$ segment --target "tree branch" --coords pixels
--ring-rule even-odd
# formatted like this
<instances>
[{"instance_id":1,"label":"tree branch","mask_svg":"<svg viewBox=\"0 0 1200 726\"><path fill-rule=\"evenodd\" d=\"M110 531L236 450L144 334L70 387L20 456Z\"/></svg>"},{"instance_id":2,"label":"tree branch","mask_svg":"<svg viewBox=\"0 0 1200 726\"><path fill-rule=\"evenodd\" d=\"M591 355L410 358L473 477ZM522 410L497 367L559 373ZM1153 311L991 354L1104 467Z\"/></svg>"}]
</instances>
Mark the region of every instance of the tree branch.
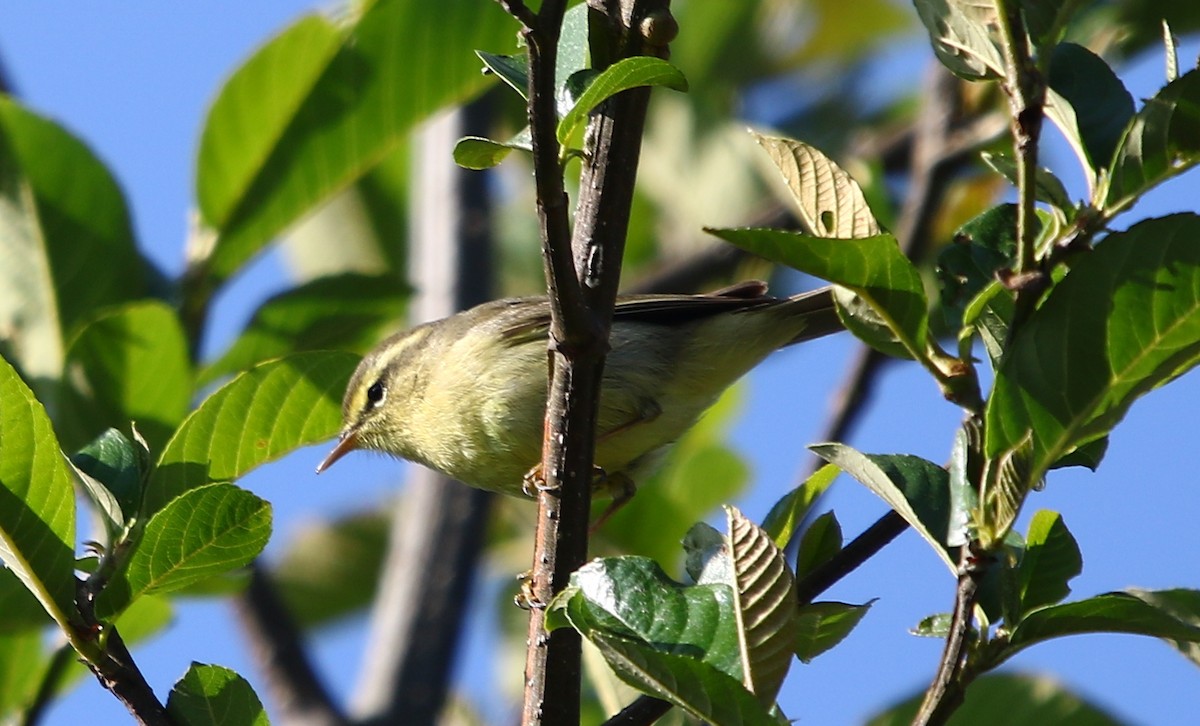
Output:
<instances>
[{"instance_id":1,"label":"tree branch","mask_svg":"<svg viewBox=\"0 0 1200 726\"><path fill-rule=\"evenodd\" d=\"M315 726L342 726L348 722L324 686L310 660L304 644L304 637L280 597L274 584L259 562L250 564L250 584L233 602L258 665L264 675L285 722Z\"/></svg>"}]
</instances>

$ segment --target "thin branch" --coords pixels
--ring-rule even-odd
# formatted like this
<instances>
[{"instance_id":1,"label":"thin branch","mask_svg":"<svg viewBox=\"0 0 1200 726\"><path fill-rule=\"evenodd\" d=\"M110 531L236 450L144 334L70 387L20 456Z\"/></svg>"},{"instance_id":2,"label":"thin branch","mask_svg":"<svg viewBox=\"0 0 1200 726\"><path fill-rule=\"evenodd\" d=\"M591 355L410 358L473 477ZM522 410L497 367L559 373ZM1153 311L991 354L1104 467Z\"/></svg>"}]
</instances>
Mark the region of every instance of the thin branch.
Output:
<instances>
[{"instance_id":1,"label":"thin branch","mask_svg":"<svg viewBox=\"0 0 1200 726\"><path fill-rule=\"evenodd\" d=\"M960 677L966 660L979 584L985 575L991 559L975 557L965 546L962 551L955 602L946 642L937 672L926 694L912 726L939 726L946 723L951 715L964 699L966 683Z\"/></svg>"},{"instance_id":2,"label":"thin branch","mask_svg":"<svg viewBox=\"0 0 1200 726\"><path fill-rule=\"evenodd\" d=\"M908 524L895 510L889 511L831 558L796 583L797 599L800 605L810 604L821 594L876 554L908 528Z\"/></svg>"},{"instance_id":3,"label":"thin branch","mask_svg":"<svg viewBox=\"0 0 1200 726\"><path fill-rule=\"evenodd\" d=\"M535 30L538 26L539 20L538 15L532 11L520 0L496 0L506 12L522 23L523 27L528 30Z\"/></svg>"},{"instance_id":4,"label":"thin branch","mask_svg":"<svg viewBox=\"0 0 1200 726\"><path fill-rule=\"evenodd\" d=\"M259 562L250 564L250 581L247 589L233 601L254 656L280 709L284 722L313 726L341 726L348 722L324 686L310 660L302 634L270 578Z\"/></svg>"}]
</instances>

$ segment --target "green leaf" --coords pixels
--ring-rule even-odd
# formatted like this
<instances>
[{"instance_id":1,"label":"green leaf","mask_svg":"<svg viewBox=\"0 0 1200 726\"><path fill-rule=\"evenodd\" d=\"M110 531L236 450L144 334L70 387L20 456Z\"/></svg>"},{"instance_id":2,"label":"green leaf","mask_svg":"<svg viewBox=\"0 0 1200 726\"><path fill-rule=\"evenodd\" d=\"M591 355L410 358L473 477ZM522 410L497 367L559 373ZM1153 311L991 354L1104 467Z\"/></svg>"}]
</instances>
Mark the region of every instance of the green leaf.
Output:
<instances>
[{"instance_id":1,"label":"green leaf","mask_svg":"<svg viewBox=\"0 0 1200 726\"><path fill-rule=\"evenodd\" d=\"M498 6L460 0L433 3L404 0L380 0L371 4L344 34L320 18L307 17L259 51L224 87L205 123L197 165L197 191L204 222L219 233L207 266L213 283L229 277L283 229L335 193L345 188L402 142L414 124L439 109L462 100L487 85L470 51L480 47L512 47L514 25Z\"/></svg>"},{"instance_id":2,"label":"green leaf","mask_svg":"<svg viewBox=\"0 0 1200 726\"><path fill-rule=\"evenodd\" d=\"M737 680L706 662L682 655L650 649L634 641L597 632L591 639L608 663L623 681L647 694L669 701L703 722L723 725L780 726L781 720L771 716L765 707Z\"/></svg>"},{"instance_id":3,"label":"green leaf","mask_svg":"<svg viewBox=\"0 0 1200 726\"><path fill-rule=\"evenodd\" d=\"M346 384L358 360L356 355L334 352L308 352L261 364L242 374L209 396L180 426L162 454L145 493L142 510L149 515L183 492L209 483L233 481L259 465L305 445L316 443L335 436L341 425L340 401Z\"/></svg>"},{"instance_id":4,"label":"green leaf","mask_svg":"<svg viewBox=\"0 0 1200 726\"><path fill-rule=\"evenodd\" d=\"M768 708L773 704L789 668L797 632L795 616L796 606L795 580L782 553L767 534L735 508L726 506L729 547L732 566L734 601L744 672L743 684Z\"/></svg>"},{"instance_id":5,"label":"green leaf","mask_svg":"<svg viewBox=\"0 0 1200 726\"><path fill-rule=\"evenodd\" d=\"M389 539L390 518L380 510L347 516L331 522L314 523L297 532L293 541L289 543L280 561L272 570L271 578L295 619L302 627L317 627L366 609L374 596Z\"/></svg>"},{"instance_id":6,"label":"green leaf","mask_svg":"<svg viewBox=\"0 0 1200 726\"><path fill-rule=\"evenodd\" d=\"M1084 600L1051 606L1029 613L1011 633L1005 657L1010 657L1024 648L1053 638L1090 633L1125 633L1150 636L1176 641L1200 642L1200 625L1187 622L1154 601L1154 591L1111 592Z\"/></svg>"},{"instance_id":7,"label":"green leaf","mask_svg":"<svg viewBox=\"0 0 1200 726\"><path fill-rule=\"evenodd\" d=\"M1166 86L1147 102L1133 119L1116 151L1111 167L1111 178L1106 190L1102 185L1098 190L1094 204L1111 215L1123 210L1145 191L1195 165L1200 159L1200 70L1192 70Z\"/></svg>"},{"instance_id":8,"label":"green leaf","mask_svg":"<svg viewBox=\"0 0 1200 726\"><path fill-rule=\"evenodd\" d=\"M1045 202L1063 211L1070 217L1073 213L1073 205L1070 196L1062 182L1052 171L1045 167L1038 167L1035 173L1035 195L1038 200ZM980 153L980 157L987 165L1000 174L1014 186L1018 185L1016 163L1011 153L999 151L985 151Z\"/></svg>"},{"instance_id":9,"label":"green leaf","mask_svg":"<svg viewBox=\"0 0 1200 726\"><path fill-rule=\"evenodd\" d=\"M919 17L929 33L933 49L939 60L953 73L968 80L979 80L1005 77L1005 66L996 35L999 22L995 6L991 3L960 2L953 0L914 0Z\"/></svg>"},{"instance_id":10,"label":"green leaf","mask_svg":"<svg viewBox=\"0 0 1200 726\"><path fill-rule=\"evenodd\" d=\"M130 220L121 191L107 169L84 144L55 123L33 113L7 97L0 95L0 253L5 261L0 267L0 329L6 331L6 356L30 378L59 378L66 339L78 323L101 307L139 297L145 292L145 264L135 247Z\"/></svg>"},{"instance_id":11,"label":"green leaf","mask_svg":"<svg viewBox=\"0 0 1200 726\"><path fill-rule=\"evenodd\" d=\"M391 275L372 276L350 273L316 279L271 297L257 309L241 334L223 354L203 370L200 377L201 386L227 375L245 370L266 360L298 352L318 350L343 350L364 353L378 341L387 327L400 319L410 290Z\"/></svg>"},{"instance_id":12,"label":"green leaf","mask_svg":"<svg viewBox=\"0 0 1200 726\"><path fill-rule=\"evenodd\" d=\"M802 606L799 610L795 654L806 664L841 643L859 623L876 600L872 600L862 605L855 605L839 602L817 602Z\"/></svg>"},{"instance_id":13,"label":"green leaf","mask_svg":"<svg viewBox=\"0 0 1200 726\"><path fill-rule=\"evenodd\" d=\"M796 140L753 134L781 174L797 205L802 226L811 236L828 238L857 239L879 236L883 231L874 216L859 185L842 169L815 147Z\"/></svg>"},{"instance_id":14,"label":"green leaf","mask_svg":"<svg viewBox=\"0 0 1200 726\"><path fill-rule=\"evenodd\" d=\"M1184 214L1145 221L1124 232L1111 235L1089 254L1081 258L1016 335L1001 366L986 411L986 452L991 458L1014 449L1032 433L1032 451L1025 482L1026 489L1039 481L1048 467L1075 448L1106 435L1139 396L1191 369L1200 353L1200 269L1200 217Z\"/></svg>"},{"instance_id":15,"label":"green leaf","mask_svg":"<svg viewBox=\"0 0 1200 726\"><path fill-rule=\"evenodd\" d=\"M952 243L942 248L937 257L937 274L941 289L941 300L945 308L964 318L969 307L996 282L997 271L1011 267L1015 263L1017 206L1013 204L1001 204L984 211L960 227L952 238ZM981 325L987 326L993 320L1004 329L992 331L1003 341L1014 308L1012 295L1005 290L998 294L989 295L985 311L991 314L985 318L975 313ZM957 328L958 321L952 319L951 324Z\"/></svg>"},{"instance_id":16,"label":"green leaf","mask_svg":"<svg viewBox=\"0 0 1200 726\"><path fill-rule=\"evenodd\" d=\"M491 168L497 165L514 149L532 153L532 138L528 125L523 130L507 141L502 142L487 138L470 136L462 138L456 143L453 153L455 163L467 169L481 170Z\"/></svg>"},{"instance_id":17,"label":"green leaf","mask_svg":"<svg viewBox=\"0 0 1200 726\"><path fill-rule=\"evenodd\" d=\"M23 712L32 704L48 663L43 644L44 635L37 630L27 630L23 632L0 632L0 719L5 719L5 723L21 723L13 715L18 712Z\"/></svg>"},{"instance_id":18,"label":"green leaf","mask_svg":"<svg viewBox=\"0 0 1200 726\"><path fill-rule=\"evenodd\" d=\"M1036 513L1030 523L1026 539L1026 547L1018 569L1020 584L1020 600L1022 612L1029 612L1035 608L1060 602L1070 593L1069 581L1082 572L1082 557L1077 544L1058 513L1043 510Z\"/></svg>"},{"instance_id":19,"label":"green leaf","mask_svg":"<svg viewBox=\"0 0 1200 726\"><path fill-rule=\"evenodd\" d=\"M559 143L566 143L580 124L584 123L590 113L603 102L623 91L639 87L660 86L683 92L687 91L687 82L682 73L665 60L647 56L636 56L619 60L605 69L595 77L571 108L560 119L556 133Z\"/></svg>"},{"instance_id":20,"label":"green leaf","mask_svg":"<svg viewBox=\"0 0 1200 726\"><path fill-rule=\"evenodd\" d=\"M763 530L767 532L778 548L784 549L791 540L796 529L805 519L812 506L830 486L840 471L837 467L827 464L816 471L804 482L776 502L769 511L762 525Z\"/></svg>"},{"instance_id":21,"label":"green leaf","mask_svg":"<svg viewBox=\"0 0 1200 726\"><path fill-rule=\"evenodd\" d=\"M842 530L834 512L829 511L816 518L804 533L798 550L795 569L797 578L803 578L828 561L841 550L843 541Z\"/></svg>"},{"instance_id":22,"label":"green leaf","mask_svg":"<svg viewBox=\"0 0 1200 726\"><path fill-rule=\"evenodd\" d=\"M1072 43L1061 43L1054 48L1051 57L1046 111L1073 147L1088 176L1091 187L1100 170L1108 168L1129 122L1135 112L1133 98L1106 62L1086 48Z\"/></svg>"},{"instance_id":23,"label":"green leaf","mask_svg":"<svg viewBox=\"0 0 1200 726\"><path fill-rule=\"evenodd\" d=\"M261 552L271 534L271 504L231 484L222 483L204 486L185 492L157 512L147 523L143 534L123 573L123 579L115 578L102 593L97 603L97 613L104 617L119 611L145 593L170 592L248 564Z\"/></svg>"},{"instance_id":24,"label":"green leaf","mask_svg":"<svg viewBox=\"0 0 1200 726\"><path fill-rule=\"evenodd\" d=\"M552 601L547 614L547 627L559 627L568 623L594 643L598 634L631 640L663 653L679 655L707 663L740 682L744 679L732 586L715 583L687 586L670 579L653 560L644 557L625 556L593 560L572 574L570 584Z\"/></svg>"},{"instance_id":25,"label":"green leaf","mask_svg":"<svg viewBox=\"0 0 1200 726\"><path fill-rule=\"evenodd\" d=\"M269 722L264 708L248 682L232 670L223 667L193 662L184 676L175 684L168 698L167 711L171 718L183 726L268 726Z\"/></svg>"},{"instance_id":26,"label":"green leaf","mask_svg":"<svg viewBox=\"0 0 1200 726\"><path fill-rule=\"evenodd\" d=\"M865 485L884 500L930 543L952 572L958 571L946 550L947 531L949 524L949 474L945 469L929 461L910 455L865 455L842 443L811 444L810 450L823 459L837 466Z\"/></svg>"},{"instance_id":27,"label":"green leaf","mask_svg":"<svg viewBox=\"0 0 1200 726\"><path fill-rule=\"evenodd\" d=\"M0 359L0 558L37 598L50 616L64 629L71 627L75 596L74 558L75 530L74 493L66 463L44 409L7 361Z\"/></svg>"},{"instance_id":28,"label":"green leaf","mask_svg":"<svg viewBox=\"0 0 1200 726\"><path fill-rule=\"evenodd\" d=\"M3 616L0 620L0 636L6 636L31 630L40 631L48 624L52 622L34 594L30 591L11 569L0 567L0 612Z\"/></svg>"},{"instance_id":29,"label":"green leaf","mask_svg":"<svg viewBox=\"0 0 1200 726\"><path fill-rule=\"evenodd\" d=\"M76 468L84 489L107 524L110 545L128 521L139 512L143 478L146 473L145 451L138 448L116 429L109 429L70 458Z\"/></svg>"},{"instance_id":30,"label":"green leaf","mask_svg":"<svg viewBox=\"0 0 1200 726\"><path fill-rule=\"evenodd\" d=\"M134 422L153 451L160 451L189 410L192 391L192 371L186 337L175 311L166 304L156 301L143 301L104 311L85 325L67 349L66 359L69 373L62 397L65 441L70 449L77 448L109 428L118 428L130 433L130 422Z\"/></svg>"},{"instance_id":31,"label":"green leaf","mask_svg":"<svg viewBox=\"0 0 1200 726\"><path fill-rule=\"evenodd\" d=\"M481 50L475 50L476 54L488 70L495 74L498 78L518 93L524 101L528 101L528 84L529 80L528 61L528 56L524 53L509 55L492 54Z\"/></svg>"},{"instance_id":32,"label":"green leaf","mask_svg":"<svg viewBox=\"0 0 1200 726\"><path fill-rule=\"evenodd\" d=\"M950 726L1010 726L1014 724L1053 724L1057 726L1125 726L1122 722L1111 716L1098 707L1084 701L1060 683L1048 677L1017 674L987 674L975 680L967 690L965 700L949 720ZM905 701L872 718L867 722L867 726L909 726L917 713L924 695L919 693Z\"/></svg>"},{"instance_id":33,"label":"green leaf","mask_svg":"<svg viewBox=\"0 0 1200 726\"><path fill-rule=\"evenodd\" d=\"M944 639L949 633L952 617L951 613L942 613L925 617L913 628L909 630L910 634L919 637L930 637Z\"/></svg>"},{"instance_id":34,"label":"green leaf","mask_svg":"<svg viewBox=\"0 0 1200 726\"><path fill-rule=\"evenodd\" d=\"M858 239L821 238L782 230L755 228L736 229L707 229L713 234L755 254L822 278L853 291L880 317L908 355L919 360L925 360L928 328L927 301L919 272L900 250L894 237L888 234ZM840 307L839 312L849 328L853 321L847 319L845 308ZM863 338L874 347L882 347L876 338Z\"/></svg>"},{"instance_id":35,"label":"green leaf","mask_svg":"<svg viewBox=\"0 0 1200 726\"><path fill-rule=\"evenodd\" d=\"M1147 591L1134 588L1128 591L1133 595L1184 623L1194 626L1200 626L1200 590L1182 588L1156 591ZM1196 665L1200 665L1200 641L1192 640L1173 640L1174 644L1182 653L1186 657Z\"/></svg>"}]
</instances>

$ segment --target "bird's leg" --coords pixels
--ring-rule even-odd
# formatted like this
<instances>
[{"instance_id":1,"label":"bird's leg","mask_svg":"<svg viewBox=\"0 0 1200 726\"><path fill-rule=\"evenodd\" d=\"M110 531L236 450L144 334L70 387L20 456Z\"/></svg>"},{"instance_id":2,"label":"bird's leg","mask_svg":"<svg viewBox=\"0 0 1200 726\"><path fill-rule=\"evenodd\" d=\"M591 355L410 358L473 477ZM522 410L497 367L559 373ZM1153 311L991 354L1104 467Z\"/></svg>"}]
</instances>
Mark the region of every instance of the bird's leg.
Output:
<instances>
[{"instance_id":1,"label":"bird's leg","mask_svg":"<svg viewBox=\"0 0 1200 726\"><path fill-rule=\"evenodd\" d=\"M632 479L624 473L606 474L602 470L598 470L599 474L594 481L597 488L601 486L607 489L612 499L609 505L605 509L589 527L589 535L594 535L605 522L631 500L636 492L636 486Z\"/></svg>"}]
</instances>

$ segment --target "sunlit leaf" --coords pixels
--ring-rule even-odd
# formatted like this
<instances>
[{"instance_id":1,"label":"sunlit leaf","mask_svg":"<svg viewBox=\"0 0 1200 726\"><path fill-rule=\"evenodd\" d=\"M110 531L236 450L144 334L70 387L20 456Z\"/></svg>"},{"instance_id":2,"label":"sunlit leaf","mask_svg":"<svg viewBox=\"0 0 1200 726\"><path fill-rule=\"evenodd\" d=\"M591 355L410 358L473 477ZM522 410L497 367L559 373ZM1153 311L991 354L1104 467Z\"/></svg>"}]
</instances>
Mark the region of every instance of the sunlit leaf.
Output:
<instances>
[{"instance_id":1,"label":"sunlit leaf","mask_svg":"<svg viewBox=\"0 0 1200 726\"><path fill-rule=\"evenodd\" d=\"M1151 636L1175 641L1200 642L1200 625L1185 621L1154 601L1153 592L1135 591L1109 593L1078 601L1051 606L1029 613L1011 633L1006 657L1032 645L1052 638L1091 633L1125 633Z\"/></svg>"},{"instance_id":2,"label":"sunlit leaf","mask_svg":"<svg viewBox=\"0 0 1200 726\"><path fill-rule=\"evenodd\" d=\"M446 0L434 3L405 0L374 1L344 34L325 19L307 17L260 50L225 86L206 122L197 165L197 190L204 221L219 233L207 268L214 282L228 277L283 229L325 199L349 185L400 143L415 123L439 109L469 96L488 82L480 73L472 49L513 47L515 26L498 5L480 5L470 0ZM256 124L260 116L269 119L261 128Z\"/></svg>"},{"instance_id":3,"label":"sunlit leaf","mask_svg":"<svg viewBox=\"0 0 1200 726\"><path fill-rule=\"evenodd\" d=\"M1123 722L1106 713L1100 708L1083 700L1058 682L1048 677L1016 674L988 674L972 682L964 702L949 719L949 726L1010 726L1014 724L1054 724L1058 726L1125 726ZM909 726L917 713L924 695L919 693L867 721L867 726Z\"/></svg>"},{"instance_id":4,"label":"sunlit leaf","mask_svg":"<svg viewBox=\"0 0 1200 726\"><path fill-rule=\"evenodd\" d=\"M1102 188L1098 189L1096 204L1105 210L1120 211L1148 189L1190 168L1200 161L1200 70L1192 70L1169 84L1148 100L1134 118L1116 151L1111 168L1111 179L1106 191Z\"/></svg>"},{"instance_id":5,"label":"sunlit leaf","mask_svg":"<svg viewBox=\"0 0 1200 726\"><path fill-rule=\"evenodd\" d=\"M103 617L119 611L145 593L173 591L246 565L261 552L270 536L272 517L270 504L254 495L231 484L223 483L203 486L185 492L154 514L147 523L142 537L122 574L124 579L114 579L102 593L96 611Z\"/></svg>"},{"instance_id":6,"label":"sunlit leaf","mask_svg":"<svg viewBox=\"0 0 1200 726\"><path fill-rule=\"evenodd\" d=\"M1032 433L1032 451L1026 487L1038 482L1049 466L1076 447L1105 435L1123 416L1136 398L1191 369L1200 353L1200 248L1200 217L1185 214L1149 220L1105 239L1093 252L1081 258L1016 335L1001 366L986 411L986 453L992 457L1013 449Z\"/></svg>"},{"instance_id":7,"label":"sunlit leaf","mask_svg":"<svg viewBox=\"0 0 1200 726\"><path fill-rule=\"evenodd\" d=\"M167 702L167 713L182 726L268 726L269 722L267 715L259 699L247 681L232 670L224 667L193 662L184 676L173 687Z\"/></svg>"},{"instance_id":8,"label":"sunlit leaf","mask_svg":"<svg viewBox=\"0 0 1200 726\"><path fill-rule=\"evenodd\" d=\"M63 438L69 448L77 448L110 427L129 433L132 421L154 451L159 452L188 411L191 400L193 376L186 337L177 315L171 307L158 301L144 301L106 310L89 322L71 342L66 355L68 377L63 389L64 428L70 435Z\"/></svg>"},{"instance_id":9,"label":"sunlit leaf","mask_svg":"<svg viewBox=\"0 0 1200 726\"><path fill-rule=\"evenodd\" d=\"M660 86L679 91L687 91L687 81L679 70L662 59L646 56L637 56L622 59L606 68L594 78L568 111L559 121L556 134L559 142L564 143L571 137L575 130L597 106L618 93L637 87Z\"/></svg>"},{"instance_id":10,"label":"sunlit leaf","mask_svg":"<svg viewBox=\"0 0 1200 726\"><path fill-rule=\"evenodd\" d=\"M875 600L860 605L837 602L817 602L802 606L798 614L798 634L795 645L796 655L805 663L809 663L816 657L838 645L848 636L866 614Z\"/></svg>"},{"instance_id":11,"label":"sunlit leaf","mask_svg":"<svg viewBox=\"0 0 1200 726\"><path fill-rule=\"evenodd\" d=\"M847 173L815 147L796 140L754 134L755 139L764 149L781 174L797 206L804 229L812 236L848 239L855 239L879 236L882 230L868 205L860 187Z\"/></svg>"},{"instance_id":12,"label":"sunlit leaf","mask_svg":"<svg viewBox=\"0 0 1200 726\"><path fill-rule=\"evenodd\" d=\"M843 542L842 530L834 512L828 511L817 517L804 532L797 552L795 569L797 578L803 578L824 564L841 550Z\"/></svg>"},{"instance_id":13,"label":"sunlit leaf","mask_svg":"<svg viewBox=\"0 0 1200 726\"><path fill-rule=\"evenodd\" d=\"M499 164L513 149L532 153L532 138L528 125L511 139L502 142L487 138L470 136L462 138L456 143L453 153L454 162L465 168L479 170L491 168Z\"/></svg>"},{"instance_id":14,"label":"sunlit leaf","mask_svg":"<svg viewBox=\"0 0 1200 726\"><path fill-rule=\"evenodd\" d=\"M803 483L781 498L773 505L763 522L762 527L772 538L776 546L782 549L788 545L796 529L805 519L812 506L830 486L840 471L837 467L827 464L819 469Z\"/></svg>"},{"instance_id":15,"label":"sunlit leaf","mask_svg":"<svg viewBox=\"0 0 1200 726\"><path fill-rule=\"evenodd\" d=\"M1030 523L1026 538L1026 547L1019 566L1021 610L1027 612L1040 606L1053 604L1062 601L1070 592L1069 582L1082 571L1082 556L1075 540L1057 512L1043 510L1036 513Z\"/></svg>"},{"instance_id":16,"label":"sunlit leaf","mask_svg":"<svg viewBox=\"0 0 1200 726\"><path fill-rule=\"evenodd\" d=\"M363 353L380 340L388 325L394 325L401 317L409 290L391 275L373 276L357 274L343 274L314 280L271 297L257 309L241 334L223 354L205 368L200 377L201 385L227 375L245 370L266 360L304 351L325 350L344 350Z\"/></svg>"},{"instance_id":17,"label":"sunlit leaf","mask_svg":"<svg viewBox=\"0 0 1200 726\"><path fill-rule=\"evenodd\" d=\"M74 491L66 463L44 409L7 361L0 359L0 558L37 598L48 613L63 628L70 628L75 597L74 557L75 533Z\"/></svg>"},{"instance_id":18,"label":"sunlit leaf","mask_svg":"<svg viewBox=\"0 0 1200 726\"><path fill-rule=\"evenodd\" d=\"M190 489L210 483L234 481L257 466L297 448L334 437L341 425L340 402L344 388L359 359L353 354L335 352L308 352L261 364L240 375L205 399L178 429L161 456L144 496L143 511L147 514L155 512L173 498Z\"/></svg>"}]
</instances>

